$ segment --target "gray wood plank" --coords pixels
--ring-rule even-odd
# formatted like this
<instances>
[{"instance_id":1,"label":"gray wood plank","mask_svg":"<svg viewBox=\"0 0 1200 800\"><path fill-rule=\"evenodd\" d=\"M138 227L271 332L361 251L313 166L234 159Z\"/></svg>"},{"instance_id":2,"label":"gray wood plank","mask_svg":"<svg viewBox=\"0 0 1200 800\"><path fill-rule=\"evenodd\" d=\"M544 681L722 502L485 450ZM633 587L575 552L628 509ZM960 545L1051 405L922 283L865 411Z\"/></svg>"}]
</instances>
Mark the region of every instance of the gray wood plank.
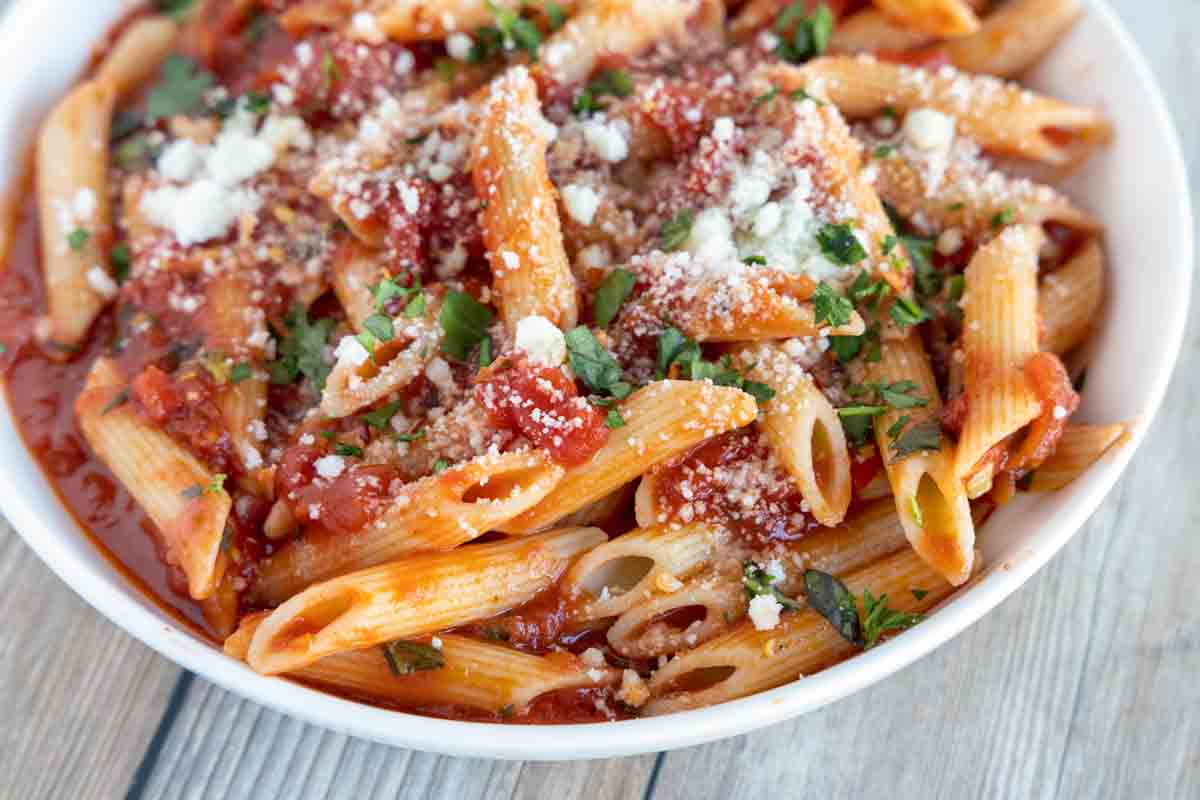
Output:
<instances>
[{"instance_id":1,"label":"gray wood plank","mask_svg":"<svg viewBox=\"0 0 1200 800\"><path fill-rule=\"evenodd\" d=\"M0 685L0 774L20 792L6 795L8 787L0 786L0 795L23 798L110 798L124 793L157 727L179 669L107 622L90 608L44 566L4 520L0 519L0 602Z\"/></svg>"}]
</instances>

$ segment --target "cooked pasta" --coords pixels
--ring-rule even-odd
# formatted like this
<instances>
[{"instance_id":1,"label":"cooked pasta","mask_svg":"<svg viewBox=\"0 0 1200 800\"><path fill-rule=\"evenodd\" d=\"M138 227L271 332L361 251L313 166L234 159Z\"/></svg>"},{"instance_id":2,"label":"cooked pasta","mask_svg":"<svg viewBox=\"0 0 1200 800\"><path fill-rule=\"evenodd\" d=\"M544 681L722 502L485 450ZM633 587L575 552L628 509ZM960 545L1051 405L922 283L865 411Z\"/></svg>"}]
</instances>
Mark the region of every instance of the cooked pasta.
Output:
<instances>
[{"instance_id":1,"label":"cooked pasta","mask_svg":"<svg viewBox=\"0 0 1200 800\"><path fill-rule=\"evenodd\" d=\"M1075 422L1079 398L1060 356L1080 366L1104 317L1104 225L1063 190L1013 173L1014 165L1073 168L1109 137L1104 114L1012 83L1055 44L1079 13L1075 0L944 1L814 4L784 0L583 0L553 3L468 0L242 1L161 12L134 9L39 128L33 162L35 193L3 237L5 291L21 324L0 342L16 419L70 507L154 592L250 669L388 708L469 720L556 723L621 719L713 704L782 685L901 635L982 569L976 527L1020 490L1059 490L1120 444L1126 425Z\"/></svg>"}]
</instances>

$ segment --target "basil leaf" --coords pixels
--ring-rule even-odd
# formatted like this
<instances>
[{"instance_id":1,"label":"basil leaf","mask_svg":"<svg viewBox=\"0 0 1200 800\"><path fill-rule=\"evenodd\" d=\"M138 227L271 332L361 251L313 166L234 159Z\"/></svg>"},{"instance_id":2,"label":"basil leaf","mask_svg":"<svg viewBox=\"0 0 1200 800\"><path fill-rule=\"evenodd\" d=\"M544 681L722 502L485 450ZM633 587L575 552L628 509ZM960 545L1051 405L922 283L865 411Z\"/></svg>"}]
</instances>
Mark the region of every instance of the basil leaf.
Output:
<instances>
[{"instance_id":1,"label":"basil leaf","mask_svg":"<svg viewBox=\"0 0 1200 800\"><path fill-rule=\"evenodd\" d=\"M382 650L390 670L397 677L411 674L415 672L439 669L445 666L445 660L443 654L432 646L416 642L401 640L396 640L382 645Z\"/></svg>"},{"instance_id":2,"label":"basil leaf","mask_svg":"<svg viewBox=\"0 0 1200 800\"><path fill-rule=\"evenodd\" d=\"M394 327L392 319L384 314L375 314L368 316L363 322L363 327L380 342L384 342L391 341L394 336Z\"/></svg>"},{"instance_id":3,"label":"basil leaf","mask_svg":"<svg viewBox=\"0 0 1200 800\"><path fill-rule=\"evenodd\" d=\"M699 347L676 328L669 327L660 334L657 344L656 378L662 379L666 377L672 365L678 361L689 361L700 357Z\"/></svg>"},{"instance_id":4,"label":"basil leaf","mask_svg":"<svg viewBox=\"0 0 1200 800\"><path fill-rule=\"evenodd\" d=\"M443 329L442 350L462 362L467 360L470 350L482 341L487 334L487 329L494 317L491 311L468 294L458 291L450 291L445 298L439 316L439 323Z\"/></svg>"},{"instance_id":5,"label":"basil leaf","mask_svg":"<svg viewBox=\"0 0 1200 800\"><path fill-rule=\"evenodd\" d=\"M841 581L833 575L814 569L809 569L804 572L805 593L808 606L826 618L842 637L853 644L862 645L863 641L860 620L853 595Z\"/></svg>"},{"instance_id":6,"label":"basil leaf","mask_svg":"<svg viewBox=\"0 0 1200 800\"><path fill-rule=\"evenodd\" d=\"M633 274L623 269L618 268L609 273L596 292L594 307L594 314L597 326L602 328L607 327L617 314L621 306L628 297L634 286L636 280Z\"/></svg>"},{"instance_id":7,"label":"basil leaf","mask_svg":"<svg viewBox=\"0 0 1200 800\"><path fill-rule=\"evenodd\" d=\"M856 264L867 257L867 252L858 239L850 225L845 223L827 223L817 231L816 238L825 257L832 262L846 266Z\"/></svg>"}]
</instances>

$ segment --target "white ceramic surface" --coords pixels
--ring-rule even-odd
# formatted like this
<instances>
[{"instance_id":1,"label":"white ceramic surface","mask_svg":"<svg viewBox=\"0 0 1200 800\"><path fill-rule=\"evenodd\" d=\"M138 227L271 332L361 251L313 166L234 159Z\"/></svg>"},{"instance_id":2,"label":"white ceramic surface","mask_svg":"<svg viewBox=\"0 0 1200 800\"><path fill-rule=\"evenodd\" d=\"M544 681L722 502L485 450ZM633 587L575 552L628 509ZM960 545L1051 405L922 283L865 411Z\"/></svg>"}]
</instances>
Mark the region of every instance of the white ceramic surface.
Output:
<instances>
[{"instance_id":1,"label":"white ceramic surface","mask_svg":"<svg viewBox=\"0 0 1200 800\"><path fill-rule=\"evenodd\" d=\"M993 516L979 537L988 568L984 577L915 628L865 654L806 679L738 701L666 717L595 725L505 727L431 719L372 708L254 673L180 627L130 585L108 563L60 505L21 443L9 414L0 414L0 471L5 477L0 507L25 540L62 579L105 616L165 656L225 688L302 719L340 731L396 745L449 754L528 759L565 759L616 756L677 748L735 735L813 710L863 688L912 663L971 624L1026 581L1084 524L1127 465L1163 397L1182 339L1191 284L1193 223L1184 164L1166 105L1137 49L1107 6L1092 1L1083 20L1032 76L1031 85L1068 100L1099 105L1115 120L1117 140L1070 181L1069 191L1108 225L1107 250L1111 263L1108 312L1097 341L1080 414L1088 421L1133 420L1133 439L1059 494L1020 498ZM0 188L15 181L37 122L81 70L91 46L129 3L125 0L90 0L67 3L21 0L0 25Z\"/></svg>"}]
</instances>

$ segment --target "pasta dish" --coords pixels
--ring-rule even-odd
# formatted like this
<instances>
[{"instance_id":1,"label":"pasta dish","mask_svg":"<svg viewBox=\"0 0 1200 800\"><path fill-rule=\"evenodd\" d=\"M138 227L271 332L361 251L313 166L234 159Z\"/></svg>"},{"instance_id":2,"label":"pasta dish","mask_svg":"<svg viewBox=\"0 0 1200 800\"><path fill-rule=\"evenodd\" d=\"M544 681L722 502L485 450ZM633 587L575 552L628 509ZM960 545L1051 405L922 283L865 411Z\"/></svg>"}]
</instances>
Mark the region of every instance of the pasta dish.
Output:
<instances>
[{"instance_id":1,"label":"pasta dish","mask_svg":"<svg viewBox=\"0 0 1200 800\"><path fill-rule=\"evenodd\" d=\"M1125 425L1073 422L1106 283L1101 222L1053 185L1105 144L1111 129L1101 113L1034 92L1016 81L1064 36L1081 11L1077 0L744 0L156 0L122 19L38 129L26 195L6 229L0 335L9 399L24 438L68 508L133 582L249 668L381 706L448 718L521 723L601 722L712 705L795 681L904 633L983 569L977 543L990 513L1020 493L1059 490L1123 438Z\"/></svg>"}]
</instances>

